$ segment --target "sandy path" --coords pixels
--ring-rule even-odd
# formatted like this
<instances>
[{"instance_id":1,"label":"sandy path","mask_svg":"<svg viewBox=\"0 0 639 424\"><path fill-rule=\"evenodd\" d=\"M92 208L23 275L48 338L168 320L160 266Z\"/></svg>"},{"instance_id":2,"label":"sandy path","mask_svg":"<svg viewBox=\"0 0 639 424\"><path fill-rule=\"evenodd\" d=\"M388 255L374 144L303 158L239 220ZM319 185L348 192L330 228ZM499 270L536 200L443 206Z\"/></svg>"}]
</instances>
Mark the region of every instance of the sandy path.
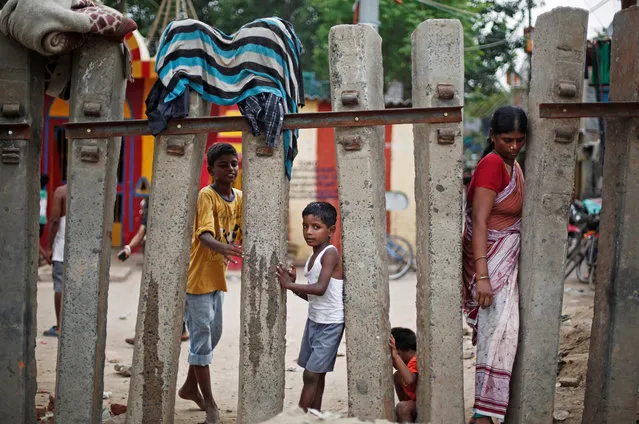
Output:
<instances>
[{"instance_id":1,"label":"sandy path","mask_svg":"<svg viewBox=\"0 0 639 424\"><path fill-rule=\"evenodd\" d=\"M124 338L133 336L134 331L142 266L142 256L136 255L125 264L133 270L126 281L110 283L109 294L105 379L105 392L112 392L110 400L105 400L105 407L110 403L126 403L130 379L119 376L113 369L114 362L131 364L133 348L124 342ZM224 299L224 330L221 341L215 351L212 366L214 396L220 406L222 423L234 423L236 418L237 400L239 347L240 273L230 273L229 278L229 290ZM578 347L562 346L571 362L562 371L562 376L585 373L583 362L587 355L587 343L592 311L592 294L585 286L570 282L565 296L564 305L565 312L571 314L571 323L562 326L562 338ZM38 334L36 351L39 389L53 392L55 384L55 367L58 339L40 336L54 322L52 282L42 281L38 284ZM286 367L296 371L286 371L285 409L296 406L302 385L301 375L295 362L306 318L307 303L293 295L288 295L288 303ZM390 314L392 325L415 328L415 274L410 273L402 279L390 282L391 303ZM327 376L327 387L324 400L324 410L347 414L346 361L344 356L338 356L335 371ZM558 388L556 408L568 410L572 416L565 423L578 423L581 415L583 392L583 382L581 387L568 389ZM203 418L203 413L195 409L193 404L178 398L176 402L176 424L194 423ZM465 398L468 415L473 395L474 359L464 359ZM188 343L182 343L178 387L184 380L187 367L186 360ZM465 336L464 347L465 352L472 351L469 340ZM339 354L346 353L343 345Z\"/></svg>"}]
</instances>

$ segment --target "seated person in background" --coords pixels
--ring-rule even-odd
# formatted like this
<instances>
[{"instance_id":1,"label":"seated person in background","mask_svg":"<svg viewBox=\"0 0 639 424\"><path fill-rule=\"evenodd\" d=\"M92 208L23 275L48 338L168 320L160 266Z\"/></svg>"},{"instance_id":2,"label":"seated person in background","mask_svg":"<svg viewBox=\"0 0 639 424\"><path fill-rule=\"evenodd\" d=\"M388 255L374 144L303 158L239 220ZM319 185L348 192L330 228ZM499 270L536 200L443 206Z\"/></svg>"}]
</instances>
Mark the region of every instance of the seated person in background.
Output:
<instances>
[{"instance_id":1,"label":"seated person in background","mask_svg":"<svg viewBox=\"0 0 639 424\"><path fill-rule=\"evenodd\" d=\"M418 374L416 356L416 334L409 328L395 327L391 329L391 333L389 344L391 351L392 365L397 370L394 374L394 383L399 402L396 407L397 422L415 422L417 414L416 403L416 394Z\"/></svg>"}]
</instances>

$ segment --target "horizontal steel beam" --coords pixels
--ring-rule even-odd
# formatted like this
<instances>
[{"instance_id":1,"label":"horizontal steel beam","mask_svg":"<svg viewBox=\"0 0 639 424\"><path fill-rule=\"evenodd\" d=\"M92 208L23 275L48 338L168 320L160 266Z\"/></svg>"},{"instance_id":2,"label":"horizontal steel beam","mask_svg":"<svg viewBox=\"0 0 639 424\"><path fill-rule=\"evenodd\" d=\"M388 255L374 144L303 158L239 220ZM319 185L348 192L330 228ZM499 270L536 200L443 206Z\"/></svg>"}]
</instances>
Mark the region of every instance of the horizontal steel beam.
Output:
<instances>
[{"instance_id":1,"label":"horizontal steel beam","mask_svg":"<svg viewBox=\"0 0 639 424\"><path fill-rule=\"evenodd\" d=\"M341 127L359 127L398 124L431 123L447 123L462 122L462 106L459 107L423 108L406 108L375 110L368 110L287 114L284 118L283 129L291 129ZM124 136L134 136L151 135L147 120L125 120L88 123L65 123L66 135L67 139L94 139ZM250 129L244 116L216 117L189 118L170 120L167 127L160 135L176 135L233 131L250 131Z\"/></svg>"},{"instance_id":2,"label":"horizontal steel beam","mask_svg":"<svg viewBox=\"0 0 639 424\"><path fill-rule=\"evenodd\" d=\"M555 119L564 119L588 117L616 118L625 117L639 117L639 102L598 102L594 103L544 103L539 105L540 118Z\"/></svg>"},{"instance_id":3,"label":"horizontal steel beam","mask_svg":"<svg viewBox=\"0 0 639 424\"><path fill-rule=\"evenodd\" d=\"M15 124L0 124L0 140L29 140L31 137L30 125L23 123L17 123Z\"/></svg>"}]
</instances>

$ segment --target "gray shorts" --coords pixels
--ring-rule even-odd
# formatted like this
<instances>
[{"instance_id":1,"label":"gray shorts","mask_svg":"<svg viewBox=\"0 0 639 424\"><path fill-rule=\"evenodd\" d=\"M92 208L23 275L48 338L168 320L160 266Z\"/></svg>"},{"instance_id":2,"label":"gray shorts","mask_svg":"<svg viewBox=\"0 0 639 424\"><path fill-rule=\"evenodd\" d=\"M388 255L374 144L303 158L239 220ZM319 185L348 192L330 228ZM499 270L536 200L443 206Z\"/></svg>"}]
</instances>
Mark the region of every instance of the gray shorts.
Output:
<instances>
[{"instance_id":1,"label":"gray shorts","mask_svg":"<svg viewBox=\"0 0 639 424\"><path fill-rule=\"evenodd\" d=\"M337 353L344 329L344 323L330 324L320 324L308 319L306 325L298 358L298 364L307 370L316 373L324 373L333 371Z\"/></svg>"},{"instance_id":2,"label":"gray shorts","mask_svg":"<svg viewBox=\"0 0 639 424\"><path fill-rule=\"evenodd\" d=\"M189 365L207 366L211 363L213 350L221 338L223 321L222 317L223 291L215 291L210 293L199 295L186 293L186 305L184 318L189 333L190 341L188 360Z\"/></svg>"},{"instance_id":3,"label":"gray shorts","mask_svg":"<svg viewBox=\"0 0 639 424\"><path fill-rule=\"evenodd\" d=\"M63 262L53 261L52 266L52 275L54 292L58 293L62 292L64 266Z\"/></svg>"}]
</instances>

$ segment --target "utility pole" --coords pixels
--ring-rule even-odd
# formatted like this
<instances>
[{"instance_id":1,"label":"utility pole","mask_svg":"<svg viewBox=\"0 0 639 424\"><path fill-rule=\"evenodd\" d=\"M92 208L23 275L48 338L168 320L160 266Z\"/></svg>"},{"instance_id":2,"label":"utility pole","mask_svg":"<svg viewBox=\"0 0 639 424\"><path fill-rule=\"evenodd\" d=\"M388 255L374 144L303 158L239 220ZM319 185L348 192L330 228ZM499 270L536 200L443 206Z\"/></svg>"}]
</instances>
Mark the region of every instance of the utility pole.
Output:
<instances>
[{"instance_id":1,"label":"utility pole","mask_svg":"<svg viewBox=\"0 0 639 424\"><path fill-rule=\"evenodd\" d=\"M359 19L358 23L366 24L371 25L378 33L379 23L379 0L359 0Z\"/></svg>"},{"instance_id":2,"label":"utility pole","mask_svg":"<svg viewBox=\"0 0 639 424\"><path fill-rule=\"evenodd\" d=\"M530 91L531 80L532 68L532 47L532 41L533 33L532 20L532 16L533 0L527 0L528 20L528 27L527 29L528 33L528 37L530 37L529 41L527 40L526 50L528 63L527 90L528 94Z\"/></svg>"}]
</instances>

